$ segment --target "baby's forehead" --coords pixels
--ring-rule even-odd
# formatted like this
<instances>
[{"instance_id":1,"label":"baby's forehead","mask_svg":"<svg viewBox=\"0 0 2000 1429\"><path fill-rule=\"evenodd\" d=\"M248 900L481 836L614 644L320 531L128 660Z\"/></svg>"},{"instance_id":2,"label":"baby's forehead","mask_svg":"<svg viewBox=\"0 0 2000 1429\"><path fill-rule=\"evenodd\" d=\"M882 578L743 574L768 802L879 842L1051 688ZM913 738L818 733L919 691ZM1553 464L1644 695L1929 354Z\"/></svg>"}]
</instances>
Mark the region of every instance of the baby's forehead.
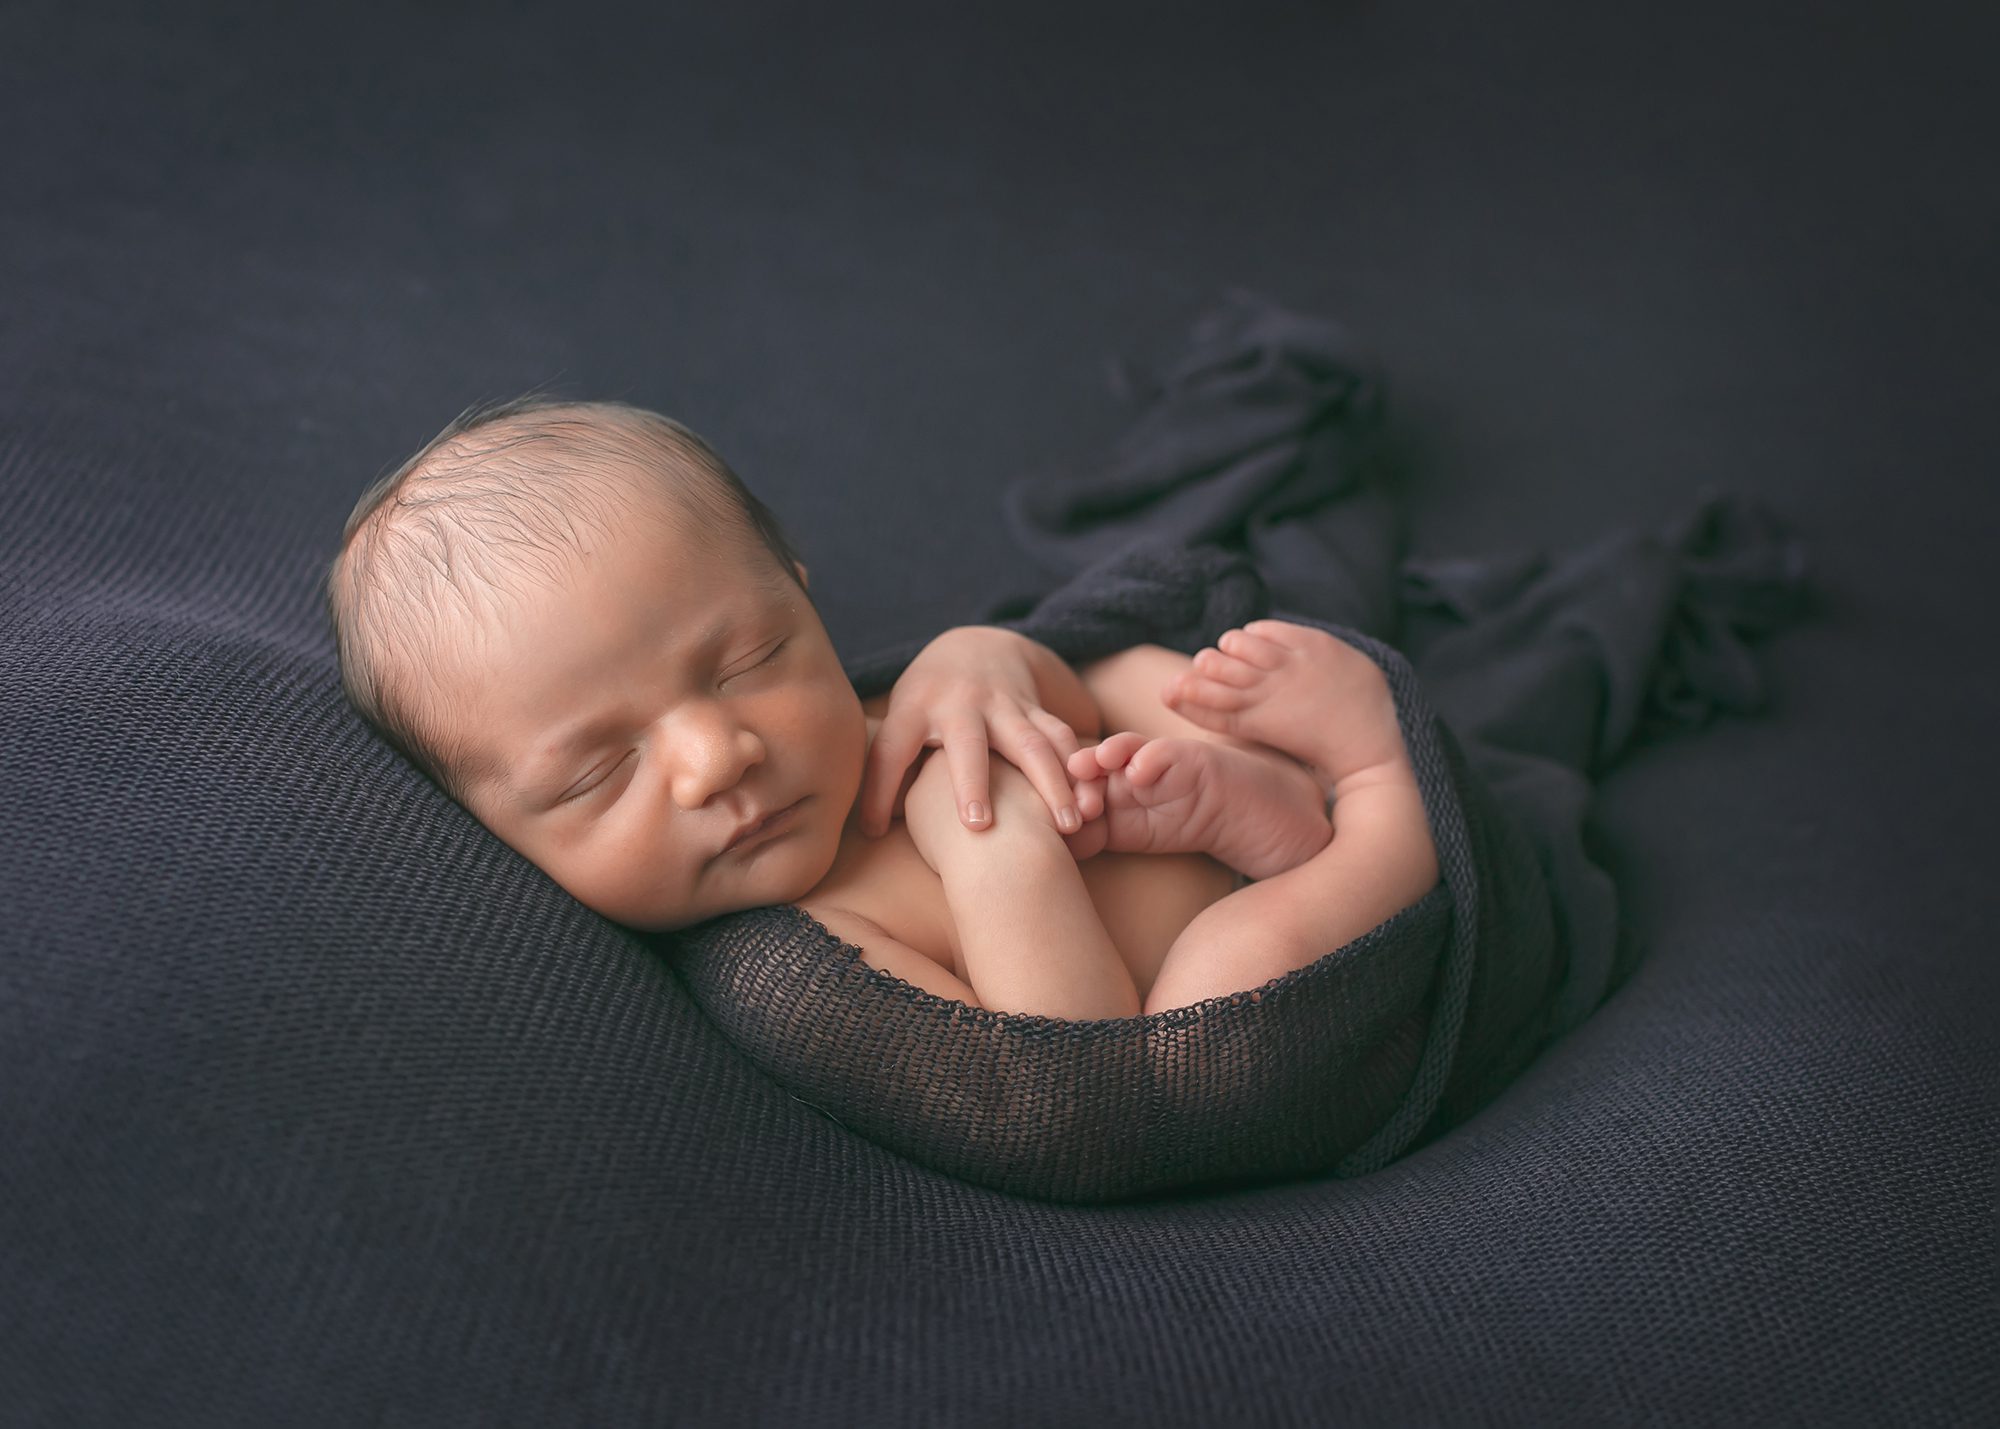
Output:
<instances>
[{"instance_id":1,"label":"baby's forehead","mask_svg":"<svg viewBox=\"0 0 2000 1429\"><path fill-rule=\"evenodd\" d=\"M663 650L633 652L638 635L660 604L658 591L632 591L630 622L608 611L604 598L620 604L618 587L602 588L589 600L562 584L495 586L473 600L437 608L412 600L409 615L427 626L423 639L406 644L403 677L419 683L439 743L454 750L464 780L501 788L533 759L539 735L604 720L607 682L614 689L629 660L671 660L684 674L736 653L746 632L768 632L772 612L798 605L799 590L777 574L776 563L750 552L724 554L711 543L711 553L723 559L726 575L702 583L720 599L689 609ZM561 639L565 631L587 632L574 641Z\"/></svg>"},{"instance_id":2,"label":"baby's forehead","mask_svg":"<svg viewBox=\"0 0 2000 1429\"><path fill-rule=\"evenodd\" d=\"M535 626L539 640L553 642L579 622L598 623L608 602L618 605L660 601L648 573L666 573L697 560L703 573L701 588L719 597L742 596L727 605L759 609L777 603L791 604L799 592L770 555L741 533L670 522L627 519L581 537L573 547L552 550L500 547L474 568L469 563L448 583L434 571L419 572L415 585L384 595L398 609L396 622L413 638L401 642L437 688L482 681L523 655L521 625ZM584 577L613 547L625 557L612 563L622 574L620 583L591 582ZM538 665L560 651L530 649ZM638 582L628 590L622 576Z\"/></svg>"}]
</instances>

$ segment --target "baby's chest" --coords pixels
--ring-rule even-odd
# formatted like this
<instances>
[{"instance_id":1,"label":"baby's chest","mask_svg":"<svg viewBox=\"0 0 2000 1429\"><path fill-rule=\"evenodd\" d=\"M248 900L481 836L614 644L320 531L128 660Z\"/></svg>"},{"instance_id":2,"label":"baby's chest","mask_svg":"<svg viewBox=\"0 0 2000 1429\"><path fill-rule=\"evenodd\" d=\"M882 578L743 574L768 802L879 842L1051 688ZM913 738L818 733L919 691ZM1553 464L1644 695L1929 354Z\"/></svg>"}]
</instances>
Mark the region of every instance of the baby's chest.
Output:
<instances>
[{"instance_id":1,"label":"baby's chest","mask_svg":"<svg viewBox=\"0 0 2000 1429\"><path fill-rule=\"evenodd\" d=\"M956 966L956 935L941 880L918 853L904 823L896 821L882 838L870 840L850 832L829 875L800 904L811 913L816 905L838 907L863 916L900 941L951 970Z\"/></svg>"}]
</instances>

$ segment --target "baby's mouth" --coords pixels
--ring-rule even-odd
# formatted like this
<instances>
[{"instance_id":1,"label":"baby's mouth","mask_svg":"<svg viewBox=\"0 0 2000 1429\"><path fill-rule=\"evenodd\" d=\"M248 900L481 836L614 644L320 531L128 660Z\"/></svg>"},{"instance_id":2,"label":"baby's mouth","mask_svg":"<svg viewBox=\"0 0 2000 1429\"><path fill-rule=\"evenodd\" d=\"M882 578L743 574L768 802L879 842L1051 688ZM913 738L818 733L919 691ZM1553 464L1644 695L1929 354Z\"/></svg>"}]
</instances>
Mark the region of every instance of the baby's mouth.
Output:
<instances>
[{"instance_id":1,"label":"baby's mouth","mask_svg":"<svg viewBox=\"0 0 2000 1429\"><path fill-rule=\"evenodd\" d=\"M756 845L782 832L792 826L797 811L806 800L802 798L767 815L759 821L740 830L722 850L725 854Z\"/></svg>"}]
</instances>

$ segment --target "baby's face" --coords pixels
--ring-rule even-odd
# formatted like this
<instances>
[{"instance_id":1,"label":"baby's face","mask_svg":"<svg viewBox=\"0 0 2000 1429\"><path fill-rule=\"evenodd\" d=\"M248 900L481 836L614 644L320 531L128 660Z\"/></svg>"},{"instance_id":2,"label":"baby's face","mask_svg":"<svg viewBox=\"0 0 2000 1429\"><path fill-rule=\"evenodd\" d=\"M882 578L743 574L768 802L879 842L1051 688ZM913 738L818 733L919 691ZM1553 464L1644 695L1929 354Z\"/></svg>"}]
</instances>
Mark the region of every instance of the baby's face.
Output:
<instances>
[{"instance_id":1,"label":"baby's face","mask_svg":"<svg viewBox=\"0 0 2000 1429\"><path fill-rule=\"evenodd\" d=\"M733 539L691 540L636 520L568 562L569 582L557 592L530 585L505 613L463 620L436 670L455 735L491 772L473 774L463 795L470 812L583 903L615 921L651 931L683 927L723 913L800 899L829 871L858 791L867 742L865 717L816 611L761 548L748 553ZM731 846L750 825L782 813L781 822Z\"/></svg>"}]
</instances>

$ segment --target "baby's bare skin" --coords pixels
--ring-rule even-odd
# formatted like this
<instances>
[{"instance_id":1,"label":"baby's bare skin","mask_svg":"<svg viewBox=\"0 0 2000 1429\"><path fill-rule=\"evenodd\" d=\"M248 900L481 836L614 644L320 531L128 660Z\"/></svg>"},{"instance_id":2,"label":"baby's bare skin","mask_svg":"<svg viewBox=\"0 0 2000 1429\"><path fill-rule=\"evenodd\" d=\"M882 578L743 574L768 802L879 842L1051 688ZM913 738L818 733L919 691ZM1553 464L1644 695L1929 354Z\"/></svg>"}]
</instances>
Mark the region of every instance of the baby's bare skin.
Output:
<instances>
[{"instance_id":1,"label":"baby's bare skin","mask_svg":"<svg viewBox=\"0 0 2000 1429\"><path fill-rule=\"evenodd\" d=\"M1069 760L1083 817L1104 819L1107 849L1116 852L1204 852L1255 881L1291 869L1324 848L1334 833L1327 808L1340 779L1394 761L1402 751L1379 674L1361 671L1351 662L1366 658L1325 632L1285 622L1265 621L1223 634L1216 647L1199 651L1187 676L1176 681L1169 705L1185 718L1221 734L1259 741L1262 751L1197 739L1117 733Z\"/></svg>"},{"instance_id":2,"label":"baby's bare skin","mask_svg":"<svg viewBox=\"0 0 2000 1429\"><path fill-rule=\"evenodd\" d=\"M898 818L886 838L851 837L827 879L799 902L831 931L861 950L864 961L941 996L993 1007L994 988L975 992L956 925L991 921L977 909L951 906L937 875L914 850L906 822ZM1230 895L1233 876L1221 862L1200 854L1125 855L1104 851L1101 819L1068 836L1068 859L1142 999L1173 943L1197 912ZM1094 741L1106 724L1161 735L1193 736L1220 745L1254 747L1208 733L1165 708L1158 695L1165 683L1191 668L1188 656L1156 646L1138 646L1080 666L1074 672L1091 710L1074 716L1079 733ZM1042 815L1025 809L1000 821L1003 827L964 835L968 852L998 852L998 843ZM994 789L1019 788L1026 783L1011 765L995 760L992 771ZM881 715L888 697L876 696L863 706L872 717ZM1020 920L1018 908L992 915L1010 923ZM1259 757L1280 762L1284 757L1259 749ZM934 758L924 767L935 774L939 761Z\"/></svg>"},{"instance_id":3,"label":"baby's bare skin","mask_svg":"<svg viewBox=\"0 0 2000 1429\"><path fill-rule=\"evenodd\" d=\"M992 785L1000 812L994 829L973 835L960 826L935 760L919 774L909 793L910 873L892 896L880 849L862 850L804 905L873 963L931 990L998 1009L1083 1018L1130 1015L1102 959L1124 956L1141 1013L1157 1013L1260 987L1346 944L1425 895L1439 878L1434 848L1386 679L1370 657L1321 630L1281 622L1254 622L1191 660L1157 648L1134 649L1079 672L1109 727L1124 732L1072 756L1080 807L1097 815L1061 840L1039 797L1009 766L995 765ZM1172 906L1189 877L1157 866L1175 858L1222 866L1217 850L1264 875L1234 892L1202 894L1164 930L1159 949L1135 958L1130 938L1103 947L1103 934L1130 913ZM920 952L889 920L906 916L914 901L900 890L920 884L944 895L939 921L957 929L949 960ZM1092 872L1109 857L1138 872L1129 887L1100 887ZM1092 903L1103 922L1094 935L1078 922Z\"/></svg>"},{"instance_id":4,"label":"baby's bare skin","mask_svg":"<svg viewBox=\"0 0 2000 1429\"><path fill-rule=\"evenodd\" d=\"M1350 775L1407 759L1392 697L1379 667L1360 651L1324 631L1284 621L1260 620L1221 635L1215 648L1202 650L1162 697L1168 707L1217 734L1253 740L1294 755L1315 772L1329 792Z\"/></svg>"},{"instance_id":5,"label":"baby's bare skin","mask_svg":"<svg viewBox=\"0 0 2000 1429\"><path fill-rule=\"evenodd\" d=\"M1196 739L1119 734L1077 753L1069 762L1082 811L1102 824L1110 851L1202 851L1258 881L1198 914L1169 951L1146 998L1149 1012L1234 990L1256 988L1333 950L1420 898L1439 878L1434 847L1385 679L1369 657L1324 631L1285 622L1258 621L1226 634L1167 689L1164 702L1182 717L1231 740L1253 739L1299 762L1289 767L1249 750ZM1333 799L1331 822L1321 816L1323 795Z\"/></svg>"},{"instance_id":6,"label":"baby's bare skin","mask_svg":"<svg viewBox=\"0 0 2000 1429\"><path fill-rule=\"evenodd\" d=\"M1085 818L1103 817L1108 851L1124 853L1205 853L1254 881L1294 868L1326 845L1333 835L1324 793L1313 774L1294 761L1204 740L1121 732L1077 753L1068 767L1078 781L1078 806Z\"/></svg>"}]
</instances>

